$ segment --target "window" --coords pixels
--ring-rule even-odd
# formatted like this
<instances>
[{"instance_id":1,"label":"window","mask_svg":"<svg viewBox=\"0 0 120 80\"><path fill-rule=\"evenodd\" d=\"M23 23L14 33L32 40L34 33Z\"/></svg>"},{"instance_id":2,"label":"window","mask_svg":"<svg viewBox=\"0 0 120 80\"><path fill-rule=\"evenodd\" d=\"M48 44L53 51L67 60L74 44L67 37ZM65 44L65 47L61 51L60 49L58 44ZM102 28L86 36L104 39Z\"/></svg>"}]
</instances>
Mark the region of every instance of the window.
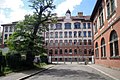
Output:
<instances>
[{"instance_id":1,"label":"window","mask_svg":"<svg viewBox=\"0 0 120 80\"><path fill-rule=\"evenodd\" d=\"M50 33L50 38L53 38L53 32Z\"/></svg>"},{"instance_id":2,"label":"window","mask_svg":"<svg viewBox=\"0 0 120 80\"><path fill-rule=\"evenodd\" d=\"M88 37L86 35L86 31L83 31L84 35L84 37Z\"/></svg>"},{"instance_id":3,"label":"window","mask_svg":"<svg viewBox=\"0 0 120 80\"><path fill-rule=\"evenodd\" d=\"M88 31L88 37L91 37L91 31Z\"/></svg>"},{"instance_id":4,"label":"window","mask_svg":"<svg viewBox=\"0 0 120 80\"><path fill-rule=\"evenodd\" d=\"M84 40L84 45L87 45L87 40Z\"/></svg>"},{"instance_id":5,"label":"window","mask_svg":"<svg viewBox=\"0 0 120 80\"><path fill-rule=\"evenodd\" d=\"M95 29L95 33L97 33L97 22L94 23Z\"/></svg>"},{"instance_id":6,"label":"window","mask_svg":"<svg viewBox=\"0 0 120 80\"><path fill-rule=\"evenodd\" d=\"M78 22L74 23L74 29L80 29L80 24L81 23Z\"/></svg>"},{"instance_id":7,"label":"window","mask_svg":"<svg viewBox=\"0 0 120 80\"><path fill-rule=\"evenodd\" d=\"M49 34L50 33L46 32L46 38L49 38Z\"/></svg>"},{"instance_id":8,"label":"window","mask_svg":"<svg viewBox=\"0 0 120 80\"><path fill-rule=\"evenodd\" d=\"M72 40L69 40L69 43L71 47L72 45Z\"/></svg>"},{"instance_id":9,"label":"window","mask_svg":"<svg viewBox=\"0 0 120 80\"><path fill-rule=\"evenodd\" d=\"M91 45L91 40L88 40L88 45Z\"/></svg>"},{"instance_id":10,"label":"window","mask_svg":"<svg viewBox=\"0 0 120 80\"><path fill-rule=\"evenodd\" d=\"M9 38L11 35L13 34L9 34Z\"/></svg>"},{"instance_id":11,"label":"window","mask_svg":"<svg viewBox=\"0 0 120 80\"><path fill-rule=\"evenodd\" d=\"M98 43L96 41L95 48L95 55L97 59L99 56L99 50Z\"/></svg>"},{"instance_id":12,"label":"window","mask_svg":"<svg viewBox=\"0 0 120 80\"><path fill-rule=\"evenodd\" d=\"M86 29L86 23L83 23L83 29Z\"/></svg>"},{"instance_id":13,"label":"window","mask_svg":"<svg viewBox=\"0 0 120 80\"><path fill-rule=\"evenodd\" d=\"M65 23L65 29L71 29L71 23Z\"/></svg>"},{"instance_id":14,"label":"window","mask_svg":"<svg viewBox=\"0 0 120 80\"><path fill-rule=\"evenodd\" d=\"M10 26L10 28L9 32L12 32L12 28L14 27Z\"/></svg>"},{"instance_id":15,"label":"window","mask_svg":"<svg viewBox=\"0 0 120 80\"><path fill-rule=\"evenodd\" d=\"M90 23L87 23L88 27L88 29L91 29L91 27Z\"/></svg>"},{"instance_id":16,"label":"window","mask_svg":"<svg viewBox=\"0 0 120 80\"><path fill-rule=\"evenodd\" d=\"M102 38L101 43L101 57L105 57L106 55L106 51L105 42L104 38Z\"/></svg>"},{"instance_id":17,"label":"window","mask_svg":"<svg viewBox=\"0 0 120 80\"><path fill-rule=\"evenodd\" d=\"M111 12L114 12L115 8L115 0L110 0L111 2Z\"/></svg>"},{"instance_id":18,"label":"window","mask_svg":"<svg viewBox=\"0 0 120 80\"><path fill-rule=\"evenodd\" d=\"M80 48L79 50L79 54L82 54L82 50Z\"/></svg>"},{"instance_id":19,"label":"window","mask_svg":"<svg viewBox=\"0 0 120 80\"><path fill-rule=\"evenodd\" d=\"M55 46L58 46L58 40L55 40Z\"/></svg>"},{"instance_id":20,"label":"window","mask_svg":"<svg viewBox=\"0 0 120 80\"><path fill-rule=\"evenodd\" d=\"M66 48L65 50L65 54L67 54L68 53Z\"/></svg>"},{"instance_id":21,"label":"window","mask_svg":"<svg viewBox=\"0 0 120 80\"><path fill-rule=\"evenodd\" d=\"M67 32L64 32L64 37L67 38Z\"/></svg>"},{"instance_id":22,"label":"window","mask_svg":"<svg viewBox=\"0 0 120 80\"><path fill-rule=\"evenodd\" d=\"M107 2L107 18L110 18L113 13L114 13L115 9L115 0L107 0L106 4Z\"/></svg>"},{"instance_id":23,"label":"window","mask_svg":"<svg viewBox=\"0 0 120 80\"><path fill-rule=\"evenodd\" d=\"M69 54L72 54L72 49L69 49Z\"/></svg>"},{"instance_id":24,"label":"window","mask_svg":"<svg viewBox=\"0 0 120 80\"><path fill-rule=\"evenodd\" d=\"M77 43L77 40L74 40L74 44L76 47Z\"/></svg>"},{"instance_id":25,"label":"window","mask_svg":"<svg viewBox=\"0 0 120 80\"><path fill-rule=\"evenodd\" d=\"M50 41L50 46L53 46L53 40Z\"/></svg>"},{"instance_id":26,"label":"window","mask_svg":"<svg viewBox=\"0 0 120 80\"><path fill-rule=\"evenodd\" d=\"M90 48L89 50L89 54L93 53L92 52Z\"/></svg>"},{"instance_id":27,"label":"window","mask_svg":"<svg viewBox=\"0 0 120 80\"><path fill-rule=\"evenodd\" d=\"M56 26L57 31L58 30L62 29L62 23L57 23Z\"/></svg>"},{"instance_id":28,"label":"window","mask_svg":"<svg viewBox=\"0 0 120 80\"><path fill-rule=\"evenodd\" d=\"M55 54L58 54L58 49L55 49Z\"/></svg>"},{"instance_id":29,"label":"window","mask_svg":"<svg viewBox=\"0 0 120 80\"><path fill-rule=\"evenodd\" d=\"M72 38L72 32L70 30L69 34L69 38Z\"/></svg>"},{"instance_id":30,"label":"window","mask_svg":"<svg viewBox=\"0 0 120 80\"><path fill-rule=\"evenodd\" d=\"M59 38L63 38L63 33L61 31L59 34Z\"/></svg>"},{"instance_id":31,"label":"window","mask_svg":"<svg viewBox=\"0 0 120 80\"><path fill-rule=\"evenodd\" d=\"M60 61L62 61L62 58L60 58Z\"/></svg>"},{"instance_id":32,"label":"window","mask_svg":"<svg viewBox=\"0 0 120 80\"><path fill-rule=\"evenodd\" d=\"M7 39L8 35L9 34L5 34L5 39Z\"/></svg>"},{"instance_id":33,"label":"window","mask_svg":"<svg viewBox=\"0 0 120 80\"><path fill-rule=\"evenodd\" d=\"M53 30L54 28L54 24L50 24L50 29Z\"/></svg>"},{"instance_id":34,"label":"window","mask_svg":"<svg viewBox=\"0 0 120 80\"><path fill-rule=\"evenodd\" d=\"M62 49L60 49L60 54L62 54Z\"/></svg>"},{"instance_id":35,"label":"window","mask_svg":"<svg viewBox=\"0 0 120 80\"><path fill-rule=\"evenodd\" d=\"M58 32L55 32L55 38L58 38Z\"/></svg>"},{"instance_id":36,"label":"window","mask_svg":"<svg viewBox=\"0 0 120 80\"><path fill-rule=\"evenodd\" d=\"M46 43L46 46L50 46L48 45L49 41L47 39L45 43Z\"/></svg>"},{"instance_id":37,"label":"window","mask_svg":"<svg viewBox=\"0 0 120 80\"><path fill-rule=\"evenodd\" d=\"M77 33L78 32L74 31L74 37L77 37Z\"/></svg>"},{"instance_id":38,"label":"window","mask_svg":"<svg viewBox=\"0 0 120 80\"><path fill-rule=\"evenodd\" d=\"M110 15L110 4L109 0L108 0L107 5L107 17L111 16Z\"/></svg>"},{"instance_id":39,"label":"window","mask_svg":"<svg viewBox=\"0 0 120 80\"><path fill-rule=\"evenodd\" d=\"M62 46L63 45L63 41L61 39L60 41L60 46Z\"/></svg>"},{"instance_id":40,"label":"window","mask_svg":"<svg viewBox=\"0 0 120 80\"><path fill-rule=\"evenodd\" d=\"M119 54L118 39L118 38L117 34L115 30L113 30L110 35L110 56L112 57L120 55Z\"/></svg>"},{"instance_id":41,"label":"window","mask_svg":"<svg viewBox=\"0 0 120 80\"><path fill-rule=\"evenodd\" d=\"M77 49L75 49L74 52L74 54L77 54Z\"/></svg>"},{"instance_id":42,"label":"window","mask_svg":"<svg viewBox=\"0 0 120 80\"><path fill-rule=\"evenodd\" d=\"M84 54L87 54L87 49L84 49Z\"/></svg>"},{"instance_id":43,"label":"window","mask_svg":"<svg viewBox=\"0 0 120 80\"><path fill-rule=\"evenodd\" d=\"M78 32L78 37L81 37L81 31Z\"/></svg>"},{"instance_id":44,"label":"window","mask_svg":"<svg viewBox=\"0 0 120 80\"><path fill-rule=\"evenodd\" d=\"M68 41L66 40L64 42L66 47L67 45L68 47Z\"/></svg>"},{"instance_id":45,"label":"window","mask_svg":"<svg viewBox=\"0 0 120 80\"><path fill-rule=\"evenodd\" d=\"M79 43L79 45L82 45L82 40L80 38Z\"/></svg>"},{"instance_id":46,"label":"window","mask_svg":"<svg viewBox=\"0 0 120 80\"><path fill-rule=\"evenodd\" d=\"M101 2L99 10L99 16L100 28L102 27L104 23L103 12L103 6Z\"/></svg>"},{"instance_id":47,"label":"window","mask_svg":"<svg viewBox=\"0 0 120 80\"><path fill-rule=\"evenodd\" d=\"M52 55L53 54L53 50L51 50L53 49L49 50L49 54Z\"/></svg>"},{"instance_id":48,"label":"window","mask_svg":"<svg viewBox=\"0 0 120 80\"><path fill-rule=\"evenodd\" d=\"M8 27L6 25L5 30L5 32L8 32Z\"/></svg>"}]
</instances>

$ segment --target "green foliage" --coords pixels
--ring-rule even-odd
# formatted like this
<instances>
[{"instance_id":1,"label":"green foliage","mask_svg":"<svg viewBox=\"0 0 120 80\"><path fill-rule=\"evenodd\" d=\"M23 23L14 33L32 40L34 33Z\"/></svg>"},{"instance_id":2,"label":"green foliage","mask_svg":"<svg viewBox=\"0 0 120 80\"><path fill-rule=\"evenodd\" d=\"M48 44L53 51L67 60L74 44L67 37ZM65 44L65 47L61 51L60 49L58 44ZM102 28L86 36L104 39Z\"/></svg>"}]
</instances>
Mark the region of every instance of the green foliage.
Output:
<instances>
[{"instance_id":1,"label":"green foliage","mask_svg":"<svg viewBox=\"0 0 120 80\"><path fill-rule=\"evenodd\" d=\"M9 51L6 55L6 57L7 63L10 68L16 70L14 69L19 69L21 65L21 56L18 52L14 51L10 52Z\"/></svg>"},{"instance_id":2,"label":"green foliage","mask_svg":"<svg viewBox=\"0 0 120 80\"><path fill-rule=\"evenodd\" d=\"M47 54L44 53L40 55L41 62L44 63L48 63L48 58Z\"/></svg>"},{"instance_id":3,"label":"green foliage","mask_svg":"<svg viewBox=\"0 0 120 80\"><path fill-rule=\"evenodd\" d=\"M14 65L16 69L16 66L15 65L20 62L21 58L20 54L26 54L26 61L28 66L32 66L33 64L34 56L37 55L41 54L41 53L45 52L44 45L43 47L44 40L43 35L44 37L43 33L48 30L48 23L56 22L56 15L54 14L52 14L52 10L56 7L53 4L53 0L30 0L31 3L33 3L29 6L32 7L34 10L34 14L32 15L26 15L24 20L20 22L19 21L15 28L15 31L7 41L7 44L11 52L12 53L7 54L8 64L11 66L9 67L14 67ZM16 51L15 53L13 52Z\"/></svg>"}]
</instances>

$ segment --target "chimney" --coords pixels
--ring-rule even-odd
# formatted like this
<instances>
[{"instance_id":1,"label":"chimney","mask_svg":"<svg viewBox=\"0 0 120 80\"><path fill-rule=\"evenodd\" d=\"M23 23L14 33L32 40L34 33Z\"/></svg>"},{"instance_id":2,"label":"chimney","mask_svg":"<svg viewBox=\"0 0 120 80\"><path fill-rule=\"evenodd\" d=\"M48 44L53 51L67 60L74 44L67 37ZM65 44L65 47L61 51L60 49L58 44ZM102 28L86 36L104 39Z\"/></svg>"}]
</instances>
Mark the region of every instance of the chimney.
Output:
<instances>
[{"instance_id":1,"label":"chimney","mask_svg":"<svg viewBox=\"0 0 120 80\"><path fill-rule=\"evenodd\" d=\"M83 16L83 12L78 12L78 16L80 17Z\"/></svg>"}]
</instances>

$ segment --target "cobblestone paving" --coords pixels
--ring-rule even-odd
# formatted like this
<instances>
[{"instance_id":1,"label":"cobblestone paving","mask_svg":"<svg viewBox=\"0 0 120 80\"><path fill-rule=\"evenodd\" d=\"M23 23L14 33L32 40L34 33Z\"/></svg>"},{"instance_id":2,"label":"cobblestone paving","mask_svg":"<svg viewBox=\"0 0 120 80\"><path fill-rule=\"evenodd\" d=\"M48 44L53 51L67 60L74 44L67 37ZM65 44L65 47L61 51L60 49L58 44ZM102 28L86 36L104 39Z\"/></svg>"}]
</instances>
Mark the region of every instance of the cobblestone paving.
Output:
<instances>
[{"instance_id":1,"label":"cobblestone paving","mask_svg":"<svg viewBox=\"0 0 120 80\"><path fill-rule=\"evenodd\" d=\"M39 73L39 74L29 78L26 80L114 80L109 77L101 73L90 67L86 65L76 65L78 64L74 65L70 65L70 64L68 65L57 65L54 67L46 71Z\"/></svg>"}]
</instances>

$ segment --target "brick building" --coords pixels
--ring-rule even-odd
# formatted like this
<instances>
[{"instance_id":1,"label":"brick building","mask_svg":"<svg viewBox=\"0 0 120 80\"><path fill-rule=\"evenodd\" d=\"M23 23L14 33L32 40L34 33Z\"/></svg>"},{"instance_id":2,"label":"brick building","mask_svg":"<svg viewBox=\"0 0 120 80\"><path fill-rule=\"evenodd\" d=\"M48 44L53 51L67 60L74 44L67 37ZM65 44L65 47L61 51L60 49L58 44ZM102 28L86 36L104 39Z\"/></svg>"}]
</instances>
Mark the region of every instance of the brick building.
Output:
<instances>
[{"instance_id":1,"label":"brick building","mask_svg":"<svg viewBox=\"0 0 120 80\"><path fill-rule=\"evenodd\" d=\"M97 0L96 4L94 8L93 12L91 16L91 20L93 21L94 37L94 49L95 55L94 53L95 59L95 64L98 64L103 65L109 67L116 68L120 68L120 30L119 32L120 28L120 0Z\"/></svg>"},{"instance_id":2,"label":"brick building","mask_svg":"<svg viewBox=\"0 0 120 80\"><path fill-rule=\"evenodd\" d=\"M71 12L68 10L65 15L66 16L60 17L58 17L57 22L56 24L50 24L49 27L49 31L45 33L45 40L47 44L48 44L47 49L49 49L49 55L50 57L52 53L52 61L64 61L64 62L68 61L77 62L84 61L85 59L89 59L91 62L92 57L93 45L92 39L93 41L92 35L93 37L92 30L92 22L90 20L90 16L83 16L83 13L82 12L78 12L78 16L71 16Z\"/></svg>"}]
</instances>

